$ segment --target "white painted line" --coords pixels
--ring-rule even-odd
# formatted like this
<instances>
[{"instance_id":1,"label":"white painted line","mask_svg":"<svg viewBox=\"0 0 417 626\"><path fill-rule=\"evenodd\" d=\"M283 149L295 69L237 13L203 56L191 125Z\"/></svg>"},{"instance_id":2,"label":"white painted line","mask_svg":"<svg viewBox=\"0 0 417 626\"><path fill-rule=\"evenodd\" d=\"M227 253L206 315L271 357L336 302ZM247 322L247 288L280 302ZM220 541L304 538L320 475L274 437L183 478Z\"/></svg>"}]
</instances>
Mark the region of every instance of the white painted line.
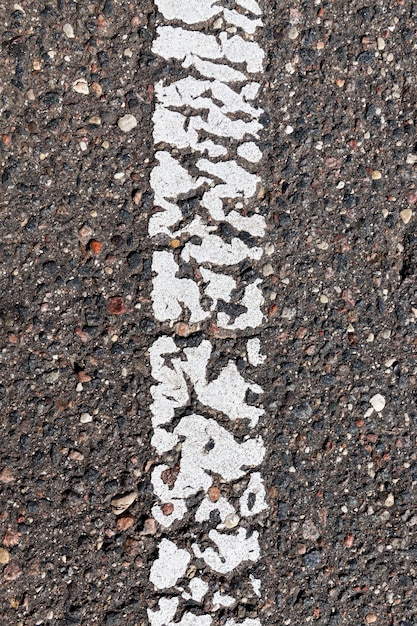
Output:
<instances>
[{"instance_id":1,"label":"white painted line","mask_svg":"<svg viewBox=\"0 0 417 626\"><path fill-rule=\"evenodd\" d=\"M264 320L264 301L260 279L254 272L242 281L240 264L261 262L266 223L259 211L257 196L261 182L256 165L263 158L259 143L262 110L258 102L260 85L256 78L263 72L264 52L255 38L262 25L262 12L256 0L238 0L234 9L224 0L154 0L160 16L152 51L171 64L174 76L179 65L190 74L184 78L167 78L155 84L155 110L152 121L156 164L151 174L155 210L149 221L149 236L158 238L158 249L153 252L152 300L154 317L168 329L150 347L151 372L154 383L151 388L152 444L160 458L150 475L156 499L151 513L168 537L159 541L158 556L150 568L150 581L160 597L156 609L147 611L150 626L211 626L216 610L225 612L225 626L261 626L260 618L235 620L235 611L245 611L239 598L221 592L221 577L238 571L253 587L253 603L262 598L262 581L252 575L252 565L262 559L257 521L267 508L266 492L261 470L266 448L256 428L265 411L260 403L264 391L254 379L257 369L265 360L257 334ZM205 330L210 324L237 337L244 350L228 357L218 361L222 340L218 336L215 343ZM203 331L203 338L188 347L178 348L173 331L177 327ZM201 607L196 614L184 605L191 599ZM180 534L185 520L192 537ZM239 426L239 441L233 432ZM225 226L230 234L224 238Z\"/></svg>"}]
</instances>

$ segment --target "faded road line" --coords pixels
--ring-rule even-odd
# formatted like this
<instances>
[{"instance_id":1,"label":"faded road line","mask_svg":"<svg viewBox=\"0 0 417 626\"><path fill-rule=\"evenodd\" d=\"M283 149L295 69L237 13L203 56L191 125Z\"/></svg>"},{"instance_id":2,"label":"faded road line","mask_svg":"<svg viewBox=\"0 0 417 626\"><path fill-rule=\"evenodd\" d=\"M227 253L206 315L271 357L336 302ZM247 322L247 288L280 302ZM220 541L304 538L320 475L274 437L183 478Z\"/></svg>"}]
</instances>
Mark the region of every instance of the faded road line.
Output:
<instances>
[{"instance_id":1,"label":"faded road line","mask_svg":"<svg viewBox=\"0 0 417 626\"><path fill-rule=\"evenodd\" d=\"M263 319L263 297L260 277L251 265L261 259L265 221L258 208L261 184L256 165L263 157L258 143L263 111L259 104L259 74L263 72L264 53L255 38L262 25L261 8L255 0L238 0L232 10L224 0L155 0L161 16L152 51L168 63L169 71L155 86L155 110L152 122L157 164L150 175L154 196L154 210L149 222L149 235L154 239L152 296L154 317L166 330L150 347L152 378L152 444L160 458L151 475L156 500L152 515L166 531L150 571L150 580L155 589L155 606L147 611L151 626L178 624L185 626L210 626L220 610L227 626L261 626L257 608L262 594L262 581L253 574L254 565L262 559L259 541L259 517L267 508L261 468L266 449L257 428L264 413L261 388L255 381L257 368L264 360L258 335Z\"/></svg>"}]
</instances>

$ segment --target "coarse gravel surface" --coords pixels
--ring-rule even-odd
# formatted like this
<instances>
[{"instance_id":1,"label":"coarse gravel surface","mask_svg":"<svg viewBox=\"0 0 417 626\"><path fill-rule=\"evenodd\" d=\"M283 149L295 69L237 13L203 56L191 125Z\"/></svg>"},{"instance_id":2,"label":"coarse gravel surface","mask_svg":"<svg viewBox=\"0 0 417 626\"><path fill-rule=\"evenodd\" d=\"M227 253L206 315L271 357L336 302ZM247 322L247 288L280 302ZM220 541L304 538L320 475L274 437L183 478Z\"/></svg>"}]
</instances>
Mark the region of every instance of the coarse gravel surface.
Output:
<instances>
[{"instance_id":1,"label":"coarse gravel surface","mask_svg":"<svg viewBox=\"0 0 417 626\"><path fill-rule=\"evenodd\" d=\"M264 115L261 210L268 222L265 257L251 269L262 277L267 306L260 336L268 358L257 370L256 381L267 391L259 401L268 411L259 428L269 450L262 474L267 478L270 509L264 513L263 556L252 572L264 581L264 600L237 618L259 614L265 626L286 624L410 626L417 625L417 454L416 366L417 336L416 136L417 4L407 0L284 3L264 0L265 27L258 40L267 53L262 96ZM154 206L148 178L154 163L152 136L153 86L169 70L151 51L157 13L152 1L68 2L64 0L8 0L0 4L1 45L0 56L0 372L1 435L0 462L0 625L146 625L146 609L156 603L148 572L163 532L150 518L154 500L149 476L156 459L150 443L149 345L162 332L174 332L153 319L150 297L152 243L147 235L147 222ZM243 348L243 339L213 339L213 368ZM176 340L190 346L211 329ZM239 593L239 579L231 577L224 585ZM126 496L127 510L116 501Z\"/></svg>"}]
</instances>

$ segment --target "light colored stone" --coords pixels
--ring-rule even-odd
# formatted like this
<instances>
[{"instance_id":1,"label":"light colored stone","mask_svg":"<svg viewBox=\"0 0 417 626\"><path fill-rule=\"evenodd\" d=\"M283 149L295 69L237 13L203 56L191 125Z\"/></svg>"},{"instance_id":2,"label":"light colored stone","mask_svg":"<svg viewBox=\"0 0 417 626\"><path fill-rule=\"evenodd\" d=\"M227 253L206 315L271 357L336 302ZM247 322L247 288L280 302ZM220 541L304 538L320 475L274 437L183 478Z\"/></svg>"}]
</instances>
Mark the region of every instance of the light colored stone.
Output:
<instances>
[{"instance_id":1,"label":"light colored stone","mask_svg":"<svg viewBox=\"0 0 417 626\"><path fill-rule=\"evenodd\" d=\"M377 170L373 170L371 174L372 181L373 180L379 180L383 177L382 176L381 172Z\"/></svg>"},{"instance_id":2,"label":"light colored stone","mask_svg":"<svg viewBox=\"0 0 417 626\"><path fill-rule=\"evenodd\" d=\"M296 40L298 37L299 33L298 29L294 26L290 28L288 32L288 38L291 40Z\"/></svg>"},{"instance_id":3,"label":"light colored stone","mask_svg":"<svg viewBox=\"0 0 417 626\"><path fill-rule=\"evenodd\" d=\"M4 467L0 473L0 482L3 483L10 483L14 481L14 478L9 468L5 467Z\"/></svg>"},{"instance_id":4,"label":"light colored stone","mask_svg":"<svg viewBox=\"0 0 417 626\"><path fill-rule=\"evenodd\" d=\"M6 549L2 548L0 548L0 564L6 565L5 564L9 563L10 559L10 554Z\"/></svg>"},{"instance_id":5,"label":"light colored stone","mask_svg":"<svg viewBox=\"0 0 417 626\"><path fill-rule=\"evenodd\" d=\"M235 527L239 524L240 519L238 515L234 513L229 513L226 517L224 521L224 524L226 528L231 529Z\"/></svg>"},{"instance_id":6,"label":"light colored stone","mask_svg":"<svg viewBox=\"0 0 417 626\"><path fill-rule=\"evenodd\" d=\"M117 496L111 499L111 503L112 509L115 514L119 515L128 509L133 503L137 498L137 493L133 491L128 493L121 496Z\"/></svg>"},{"instance_id":7,"label":"light colored stone","mask_svg":"<svg viewBox=\"0 0 417 626\"><path fill-rule=\"evenodd\" d=\"M385 45L385 41L382 37L378 37L377 40L377 46L379 51L381 51L385 49L386 43Z\"/></svg>"},{"instance_id":8,"label":"light colored stone","mask_svg":"<svg viewBox=\"0 0 417 626\"><path fill-rule=\"evenodd\" d=\"M78 93L81 94L88 95L89 93L89 89L87 81L84 79L77 79L73 84L73 90Z\"/></svg>"},{"instance_id":9,"label":"light colored stone","mask_svg":"<svg viewBox=\"0 0 417 626\"><path fill-rule=\"evenodd\" d=\"M75 38L74 30L71 24L67 23L65 23L63 27L63 31L67 37L67 38L71 39Z\"/></svg>"},{"instance_id":10,"label":"light colored stone","mask_svg":"<svg viewBox=\"0 0 417 626\"><path fill-rule=\"evenodd\" d=\"M370 400L370 402L372 406L376 412L380 412L384 409L386 402L385 397L380 394L375 394Z\"/></svg>"},{"instance_id":11,"label":"light colored stone","mask_svg":"<svg viewBox=\"0 0 417 626\"><path fill-rule=\"evenodd\" d=\"M411 219L413 214L411 209L404 209L404 210L400 212L400 216L404 224L408 224Z\"/></svg>"},{"instance_id":12,"label":"light colored stone","mask_svg":"<svg viewBox=\"0 0 417 626\"><path fill-rule=\"evenodd\" d=\"M84 424L89 423L90 423L93 421L93 417L88 413L83 413L80 417L80 423Z\"/></svg>"},{"instance_id":13,"label":"light colored stone","mask_svg":"<svg viewBox=\"0 0 417 626\"><path fill-rule=\"evenodd\" d=\"M393 506L395 502L394 496L391 492L387 497L384 503L384 506L388 507L392 507Z\"/></svg>"},{"instance_id":14,"label":"light colored stone","mask_svg":"<svg viewBox=\"0 0 417 626\"><path fill-rule=\"evenodd\" d=\"M129 114L128 114L120 118L118 122L118 126L122 131L127 133L137 126L137 120L133 115Z\"/></svg>"}]
</instances>

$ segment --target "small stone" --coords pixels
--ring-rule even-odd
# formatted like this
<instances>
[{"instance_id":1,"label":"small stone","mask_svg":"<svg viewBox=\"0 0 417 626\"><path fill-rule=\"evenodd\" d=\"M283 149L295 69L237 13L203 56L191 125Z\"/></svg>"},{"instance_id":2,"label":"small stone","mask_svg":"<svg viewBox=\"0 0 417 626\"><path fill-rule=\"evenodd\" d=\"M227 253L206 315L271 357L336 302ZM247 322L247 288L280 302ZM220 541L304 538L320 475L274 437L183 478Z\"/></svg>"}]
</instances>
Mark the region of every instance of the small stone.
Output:
<instances>
[{"instance_id":1,"label":"small stone","mask_svg":"<svg viewBox=\"0 0 417 626\"><path fill-rule=\"evenodd\" d=\"M302 530L302 534L304 539L314 541L318 539L320 535L319 531L312 521L308 520L304 522Z\"/></svg>"},{"instance_id":2,"label":"small stone","mask_svg":"<svg viewBox=\"0 0 417 626\"><path fill-rule=\"evenodd\" d=\"M89 93L89 89L87 81L84 79L77 79L73 84L73 90L78 93L81 94L88 95Z\"/></svg>"},{"instance_id":3,"label":"small stone","mask_svg":"<svg viewBox=\"0 0 417 626\"><path fill-rule=\"evenodd\" d=\"M79 461L79 462L84 460L84 455L78 451L76 450L72 450L68 455L70 459L75 461Z\"/></svg>"},{"instance_id":4,"label":"small stone","mask_svg":"<svg viewBox=\"0 0 417 626\"><path fill-rule=\"evenodd\" d=\"M380 412L384 409L386 402L384 397L380 394L375 394L370 400L370 402L372 406L376 412Z\"/></svg>"},{"instance_id":5,"label":"small stone","mask_svg":"<svg viewBox=\"0 0 417 626\"><path fill-rule=\"evenodd\" d=\"M299 555L303 555L305 554L307 549L306 548L305 544L299 543L298 542L296 548L298 556Z\"/></svg>"},{"instance_id":6,"label":"small stone","mask_svg":"<svg viewBox=\"0 0 417 626\"><path fill-rule=\"evenodd\" d=\"M127 133L137 126L137 120L132 114L128 114L120 118L118 122L118 126L122 131Z\"/></svg>"},{"instance_id":7,"label":"small stone","mask_svg":"<svg viewBox=\"0 0 417 626\"><path fill-rule=\"evenodd\" d=\"M93 116L89 118L88 122L89 124L98 126L102 124L101 118L98 116Z\"/></svg>"},{"instance_id":8,"label":"small stone","mask_svg":"<svg viewBox=\"0 0 417 626\"><path fill-rule=\"evenodd\" d=\"M147 518L144 523L144 525L142 533L145 535L153 535L156 533L157 529L156 523L154 519L152 518Z\"/></svg>"},{"instance_id":9,"label":"small stone","mask_svg":"<svg viewBox=\"0 0 417 626\"><path fill-rule=\"evenodd\" d=\"M271 264L265 264L262 269L262 272L263 276L267 277L272 275L274 274L274 270Z\"/></svg>"},{"instance_id":10,"label":"small stone","mask_svg":"<svg viewBox=\"0 0 417 626\"><path fill-rule=\"evenodd\" d=\"M112 509L114 514L120 515L130 507L137 498L137 492L132 491L125 494L116 496L117 497L112 498L111 503Z\"/></svg>"},{"instance_id":11,"label":"small stone","mask_svg":"<svg viewBox=\"0 0 417 626\"><path fill-rule=\"evenodd\" d=\"M116 297L111 297L108 301L107 306L107 310L110 314L115 315L119 315L124 314L127 310L126 306L122 298L118 296L114 296Z\"/></svg>"},{"instance_id":12,"label":"small stone","mask_svg":"<svg viewBox=\"0 0 417 626\"><path fill-rule=\"evenodd\" d=\"M226 517L224 521L224 526L229 529L231 529L235 527L239 524L240 519L238 515L235 513L231 513L226 516Z\"/></svg>"},{"instance_id":13,"label":"small stone","mask_svg":"<svg viewBox=\"0 0 417 626\"><path fill-rule=\"evenodd\" d=\"M93 421L93 417L88 413L83 413L80 417L80 423L84 424L89 423L90 423Z\"/></svg>"},{"instance_id":14,"label":"small stone","mask_svg":"<svg viewBox=\"0 0 417 626\"><path fill-rule=\"evenodd\" d=\"M65 23L63 27L63 31L67 38L71 39L75 38L74 30L71 24L67 23Z\"/></svg>"},{"instance_id":15,"label":"small stone","mask_svg":"<svg viewBox=\"0 0 417 626\"><path fill-rule=\"evenodd\" d=\"M393 506L395 501L394 496L391 492L387 497L384 503L384 506L388 507L392 507Z\"/></svg>"},{"instance_id":16,"label":"small stone","mask_svg":"<svg viewBox=\"0 0 417 626\"><path fill-rule=\"evenodd\" d=\"M15 580L22 575L22 571L19 565L15 561L11 561L5 568L3 572L3 574L4 580L9 581L13 581Z\"/></svg>"},{"instance_id":17,"label":"small stone","mask_svg":"<svg viewBox=\"0 0 417 626\"><path fill-rule=\"evenodd\" d=\"M49 384L52 384L57 381L60 375L60 374L59 370L53 370L53 371L45 373L44 378L45 382Z\"/></svg>"},{"instance_id":18,"label":"small stone","mask_svg":"<svg viewBox=\"0 0 417 626\"><path fill-rule=\"evenodd\" d=\"M417 201L417 195L416 191L412 190L411 190L406 194L406 198L410 205L411 204L415 204Z\"/></svg>"},{"instance_id":19,"label":"small stone","mask_svg":"<svg viewBox=\"0 0 417 626\"><path fill-rule=\"evenodd\" d=\"M371 174L371 176L372 180L377 181L375 180L379 180L383 177L382 176L381 172L377 170L373 170Z\"/></svg>"},{"instance_id":20,"label":"small stone","mask_svg":"<svg viewBox=\"0 0 417 626\"><path fill-rule=\"evenodd\" d=\"M161 510L163 514L163 515L167 516L169 515L174 511L174 507L172 503L166 503L161 506Z\"/></svg>"},{"instance_id":21,"label":"small stone","mask_svg":"<svg viewBox=\"0 0 417 626\"><path fill-rule=\"evenodd\" d=\"M292 26L288 31L288 37L290 40L294 40L298 38L299 33L298 29L294 26Z\"/></svg>"},{"instance_id":22,"label":"small stone","mask_svg":"<svg viewBox=\"0 0 417 626\"><path fill-rule=\"evenodd\" d=\"M216 502L219 500L220 496L220 491L218 487L214 486L213 486L209 488L208 493L208 497L211 502Z\"/></svg>"},{"instance_id":23,"label":"small stone","mask_svg":"<svg viewBox=\"0 0 417 626\"><path fill-rule=\"evenodd\" d=\"M0 473L0 482L5 483L5 484L10 483L14 481L14 478L9 468L5 467L4 467Z\"/></svg>"},{"instance_id":24,"label":"small stone","mask_svg":"<svg viewBox=\"0 0 417 626\"><path fill-rule=\"evenodd\" d=\"M303 560L304 565L309 569L311 569L317 566L321 563L321 556L319 551L313 551L304 555Z\"/></svg>"},{"instance_id":25,"label":"small stone","mask_svg":"<svg viewBox=\"0 0 417 626\"><path fill-rule=\"evenodd\" d=\"M386 46L385 41L382 37L378 37L377 40L377 47L379 51L380 51L384 50Z\"/></svg>"},{"instance_id":26,"label":"small stone","mask_svg":"<svg viewBox=\"0 0 417 626\"><path fill-rule=\"evenodd\" d=\"M365 618L366 623L369 624L375 623L377 620L377 615L374 613L368 613Z\"/></svg>"},{"instance_id":27,"label":"small stone","mask_svg":"<svg viewBox=\"0 0 417 626\"><path fill-rule=\"evenodd\" d=\"M21 533L10 528L8 528L2 542L3 545L7 547L13 547L19 544L21 535Z\"/></svg>"},{"instance_id":28,"label":"small stone","mask_svg":"<svg viewBox=\"0 0 417 626\"><path fill-rule=\"evenodd\" d=\"M39 71L41 69L41 65L39 60L38 59L34 59L33 64L33 70L35 71Z\"/></svg>"},{"instance_id":29,"label":"small stone","mask_svg":"<svg viewBox=\"0 0 417 626\"><path fill-rule=\"evenodd\" d=\"M406 209L400 212L400 216L404 224L408 224L411 219L413 214L411 209Z\"/></svg>"},{"instance_id":30,"label":"small stone","mask_svg":"<svg viewBox=\"0 0 417 626\"><path fill-rule=\"evenodd\" d=\"M99 97L103 94L103 90L100 84L96 82L93 82L92 85L92 89L96 96Z\"/></svg>"},{"instance_id":31,"label":"small stone","mask_svg":"<svg viewBox=\"0 0 417 626\"><path fill-rule=\"evenodd\" d=\"M98 255L100 252L102 248L102 244L100 241L93 239L89 242L89 248L93 254Z\"/></svg>"},{"instance_id":32,"label":"small stone","mask_svg":"<svg viewBox=\"0 0 417 626\"><path fill-rule=\"evenodd\" d=\"M352 534L347 534L344 539L344 544L347 548L351 548L354 542L354 538Z\"/></svg>"},{"instance_id":33,"label":"small stone","mask_svg":"<svg viewBox=\"0 0 417 626\"><path fill-rule=\"evenodd\" d=\"M117 520L117 522L116 527L118 531L124 531L131 527L133 525L135 518L131 515L125 515L121 517Z\"/></svg>"},{"instance_id":34,"label":"small stone","mask_svg":"<svg viewBox=\"0 0 417 626\"><path fill-rule=\"evenodd\" d=\"M10 559L10 554L6 549L2 548L0 548L0 564L6 565L5 564L9 563Z\"/></svg>"},{"instance_id":35,"label":"small stone","mask_svg":"<svg viewBox=\"0 0 417 626\"><path fill-rule=\"evenodd\" d=\"M93 230L89 225L85 224L80 228L79 232L78 230L78 235L82 243L86 244L93 234Z\"/></svg>"}]
</instances>

